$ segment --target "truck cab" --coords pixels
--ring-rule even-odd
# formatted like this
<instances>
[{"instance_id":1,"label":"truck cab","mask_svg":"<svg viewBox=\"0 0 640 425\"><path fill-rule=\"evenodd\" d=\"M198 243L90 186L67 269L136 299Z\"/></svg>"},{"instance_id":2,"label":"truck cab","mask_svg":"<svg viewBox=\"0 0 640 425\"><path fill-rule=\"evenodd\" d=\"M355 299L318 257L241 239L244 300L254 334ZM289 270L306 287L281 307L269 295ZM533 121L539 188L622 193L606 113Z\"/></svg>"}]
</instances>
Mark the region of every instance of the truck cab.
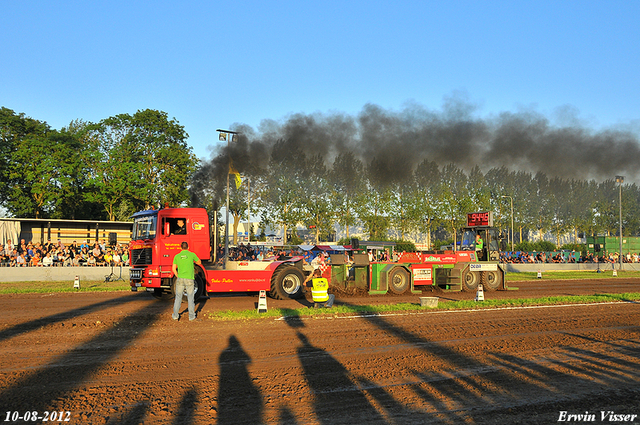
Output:
<instances>
[{"instance_id":1,"label":"truck cab","mask_svg":"<svg viewBox=\"0 0 640 425\"><path fill-rule=\"evenodd\" d=\"M209 220L206 210L199 208L168 208L164 209L139 211L133 215L134 222L132 232L132 240L130 245L131 283L132 288L142 287L153 288L155 294L159 296L170 290L173 278L172 265L174 256L181 251L181 243L186 241L189 245L189 250L193 252L203 261L208 261L211 254Z\"/></svg>"},{"instance_id":2,"label":"truck cab","mask_svg":"<svg viewBox=\"0 0 640 425\"><path fill-rule=\"evenodd\" d=\"M484 242L483 255L483 261L499 261L500 255L499 243L501 239L498 229L492 227L490 228L485 228L474 227L470 228L466 228L462 229L462 235L460 249L462 251L470 251L475 252L475 245L476 235L480 235Z\"/></svg>"}]
</instances>

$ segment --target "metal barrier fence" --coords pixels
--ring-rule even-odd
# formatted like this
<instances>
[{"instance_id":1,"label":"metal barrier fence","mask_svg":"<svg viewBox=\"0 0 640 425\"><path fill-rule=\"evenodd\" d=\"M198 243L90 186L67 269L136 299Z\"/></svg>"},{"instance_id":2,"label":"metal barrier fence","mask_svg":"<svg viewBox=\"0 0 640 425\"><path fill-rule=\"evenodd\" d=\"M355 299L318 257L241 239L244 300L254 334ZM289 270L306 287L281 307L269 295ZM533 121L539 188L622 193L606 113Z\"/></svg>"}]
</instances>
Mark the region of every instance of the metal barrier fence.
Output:
<instances>
[{"instance_id":1,"label":"metal barrier fence","mask_svg":"<svg viewBox=\"0 0 640 425\"><path fill-rule=\"evenodd\" d=\"M58 262L49 266L40 263L40 264L35 265L27 263L25 264L20 264L13 262L0 262L0 267L26 267L30 268L49 267L53 268L68 267L102 267L107 268L112 267L118 267L121 265L112 264L114 265L104 264L90 264L82 263L78 266L71 265ZM128 267L130 264L122 264L122 267Z\"/></svg>"},{"instance_id":2,"label":"metal barrier fence","mask_svg":"<svg viewBox=\"0 0 640 425\"><path fill-rule=\"evenodd\" d=\"M3 269L0 275L0 282L20 282L43 281L68 281L73 282L76 276L82 281L104 281L107 276L112 274L123 279L123 288L128 287L129 275L129 266L116 267L104 266L91 267L83 266L72 266L70 267L10 267Z\"/></svg>"},{"instance_id":3,"label":"metal barrier fence","mask_svg":"<svg viewBox=\"0 0 640 425\"><path fill-rule=\"evenodd\" d=\"M611 264L613 263L535 263L531 264L511 263L501 263L506 267L506 271L510 273L529 272L536 272L540 271L544 272L553 271L591 271L596 272L599 270L604 272L605 271L620 270L620 263ZM640 263L622 263L622 271L640 271Z\"/></svg>"}]
</instances>

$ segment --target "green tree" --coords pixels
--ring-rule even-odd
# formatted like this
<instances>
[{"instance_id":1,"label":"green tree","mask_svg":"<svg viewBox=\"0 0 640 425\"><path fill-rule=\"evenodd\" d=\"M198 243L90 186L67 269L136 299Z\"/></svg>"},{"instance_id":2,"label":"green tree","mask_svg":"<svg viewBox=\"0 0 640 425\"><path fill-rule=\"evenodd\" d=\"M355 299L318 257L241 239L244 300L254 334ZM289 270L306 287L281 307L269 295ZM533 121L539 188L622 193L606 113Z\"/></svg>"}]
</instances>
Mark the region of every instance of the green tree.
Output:
<instances>
[{"instance_id":1,"label":"green tree","mask_svg":"<svg viewBox=\"0 0 640 425\"><path fill-rule=\"evenodd\" d=\"M432 229L442 223L438 211L438 188L440 181L440 173L439 168L436 162L426 159L417 166L414 174L415 188L415 192L411 195L409 215L414 218L416 225L416 230L427 234L427 247L432 248L431 237Z\"/></svg>"},{"instance_id":2,"label":"green tree","mask_svg":"<svg viewBox=\"0 0 640 425\"><path fill-rule=\"evenodd\" d=\"M82 172L82 163L80 159L81 146L78 140L69 133L53 130L41 135L28 135L17 142L12 157L12 161L9 167L9 180L11 184L7 200L7 207L13 214L24 217L44 218L54 216L57 209L66 202L73 203L73 199L77 198L81 189L78 185L79 176Z\"/></svg>"},{"instance_id":3,"label":"green tree","mask_svg":"<svg viewBox=\"0 0 640 425\"><path fill-rule=\"evenodd\" d=\"M541 240L546 231L549 230L552 224L552 211L550 206L549 189L549 181L546 175L542 172L538 172L531 181L529 193L529 201L526 206L527 208L527 227L531 229L536 229Z\"/></svg>"},{"instance_id":4,"label":"green tree","mask_svg":"<svg viewBox=\"0 0 640 425\"><path fill-rule=\"evenodd\" d=\"M92 202L87 195L93 190L90 184L90 153L85 139L88 123L80 120L75 120L59 132L55 132L49 137L59 139L72 147L72 151L62 166L66 168L65 178L61 180L61 194L57 202L55 211L52 215L53 218L89 219L106 219L107 217L99 203Z\"/></svg>"},{"instance_id":5,"label":"green tree","mask_svg":"<svg viewBox=\"0 0 640 425\"><path fill-rule=\"evenodd\" d=\"M197 167L197 159L186 142L188 136L181 125L173 119L169 120L165 112L147 109L139 111L132 115L122 114L108 118L95 125L89 139L94 143L94 157L92 163L92 171L93 183L97 189L92 199L102 203L110 218L115 217L115 207L125 200L132 203L137 209L157 205L179 206L189 199L188 184Z\"/></svg>"},{"instance_id":6,"label":"green tree","mask_svg":"<svg viewBox=\"0 0 640 425\"><path fill-rule=\"evenodd\" d=\"M134 157L139 165L136 169L138 176L145 183L143 200L150 203L158 202L162 205L179 206L188 199L187 185L196 167L197 159L186 141L188 135L175 119L169 120L165 112L148 109L136 112L128 121L129 134L133 141L132 145Z\"/></svg>"},{"instance_id":7,"label":"green tree","mask_svg":"<svg viewBox=\"0 0 640 425\"><path fill-rule=\"evenodd\" d=\"M568 223L573 232L574 238L574 243L577 243L578 234L581 228L585 234L592 234L593 212L593 203L592 186L593 182L574 179L570 181L570 196L567 202L568 214Z\"/></svg>"},{"instance_id":8,"label":"green tree","mask_svg":"<svg viewBox=\"0 0 640 425\"><path fill-rule=\"evenodd\" d=\"M491 195L491 207L488 209L494 212L494 225L500 229L511 229L511 201L514 197L514 175L505 166L497 168L493 168L488 171L484 177L485 182L485 186Z\"/></svg>"},{"instance_id":9,"label":"green tree","mask_svg":"<svg viewBox=\"0 0 640 425\"><path fill-rule=\"evenodd\" d=\"M571 230L572 226L570 215L570 198L572 195L570 182L559 178L555 178L550 181L548 194L549 200L549 206L551 214L551 227L556 237L556 245L560 246L560 236Z\"/></svg>"},{"instance_id":10,"label":"green tree","mask_svg":"<svg viewBox=\"0 0 640 425\"><path fill-rule=\"evenodd\" d=\"M365 230L369 235L369 240L387 240L389 229L391 225L391 212L393 205L393 182L385 178L390 172L387 162L374 157L366 170L366 177L367 185L365 190L360 193L357 199L357 212L359 220L361 221Z\"/></svg>"},{"instance_id":11,"label":"green tree","mask_svg":"<svg viewBox=\"0 0 640 425\"><path fill-rule=\"evenodd\" d=\"M438 194L440 210L443 218L447 223L454 237L454 244L457 244L457 237L458 229L462 228L466 223L466 215L473 207L473 201L469 195L467 187L467 177L464 172L453 164L449 164L442 169L440 184L438 188Z\"/></svg>"},{"instance_id":12,"label":"green tree","mask_svg":"<svg viewBox=\"0 0 640 425\"><path fill-rule=\"evenodd\" d=\"M44 218L49 217L58 195L58 186L56 168L58 164L55 160L57 150L55 146L51 146L46 135L29 135L17 142L15 151L12 156L13 161L10 167L9 178L11 185L8 197L8 209L14 214L21 217L27 217Z\"/></svg>"},{"instance_id":13,"label":"green tree","mask_svg":"<svg viewBox=\"0 0 640 425\"><path fill-rule=\"evenodd\" d=\"M84 139L88 147L89 171L90 179L88 183L89 187L86 196L89 201L101 204L109 220L115 220L118 210L122 204L130 204L134 210L143 209L146 205L138 200L142 197L142 183L135 178L132 170L137 167L132 154L130 144L131 140L127 136L124 125L115 125L113 117L108 125L105 120L99 124L89 125Z\"/></svg>"},{"instance_id":14,"label":"green tree","mask_svg":"<svg viewBox=\"0 0 640 425\"><path fill-rule=\"evenodd\" d=\"M619 208L617 207L618 201L618 187L612 178L598 184L594 205L594 216L595 220L594 231L598 234L603 232L607 235L615 234L618 227Z\"/></svg>"},{"instance_id":15,"label":"green tree","mask_svg":"<svg viewBox=\"0 0 640 425\"><path fill-rule=\"evenodd\" d=\"M266 183L260 192L260 205L262 209L262 220L265 225L269 224L283 228L283 243L287 243L288 230L291 229L292 235L296 234L295 230L297 225L303 219L304 197L302 190L303 178L302 173L307 164L306 154L295 144L283 139L278 141L274 146L271 153Z\"/></svg>"},{"instance_id":16,"label":"green tree","mask_svg":"<svg viewBox=\"0 0 640 425\"><path fill-rule=\"evenodd\" d=\"M531 228L530 225L534 220L530 215L531 211L528 207L529 201L535 195L531 174L526 172L518 171L520 172L512 172L514 182L512 188L513 192L514 224L514 234L518 229L518 239L515 234L513 238L522 241L523 239L523 230L526 228Z\"/></svg>"},{"instance_id":17,"label":"green tree","mask_svg":"<svg viewBox=\"0 0 640 425\"><path fill-rule=\"evenodd\" d=\"M357 214L365 230L368 234L370 240L388 240L387 234L390 226L390 219L388 213L392 204L391 192L388 190L382 191L370 188L366 191L361 193L358 197L356 201Z\"/></svg>"},{"instance_id":18,"label":"green tree","mask_svg":"<svg viewBox=\"0 0 640 425\"><path fill-rule=\"evenodd\" d=\"M302 211L302 222L309 228L314 230L316 243L320 242L321 237L327 238L333 231L333 224L334 214L330 200L330 186L326 176L327 172L322 157L318 155L311 158L307 167L302 189L304 201Z\"/></svg>"},{"instance_id":19,"label":"green tree","mask_svg":"<svg viewBox=\"0 0 640 425\"><path fill-rule=\"evenodd\" d=\"M244 182L244 186L236 187L233 176L230 176L231 180L230 187L229 212L233 220L232 226L233 244L238 246L238 228L241 220L246 217L247 210L246 181Z\"/></svg>"},{"instance_id":20,"label":"green tree","mask_svg":"<svg viewBox=\"0 0 640 425\"><path fill-rule=\"evenodd\" d=\"M23 173L20 173L20 165L17 156L23 157L29 145L23 143L25 138L36 139L45 138L50 129L47 124L27 117L23 113L18 114L3 106L0 110L0 202L11 214L23 217L35 217L36 211L30 193L30 189L23 187L25 183ZM22 149L22 153L18 154L18 149Z\"/></svg>"},{"instance_id":21,"label":"green tree","mask_svg":"<svg viewBox=\"0 0 640 425\"><path fill-rule=\"evenodd\" d=\"M350 239L350 226L357 224L357 216L355 210L355 200L364 187L364 167L361 161L354 156L353 152L347 151L339 154L335 159L329 177L331 185L331 204L335 213L335 218L338 224L346 229L346 238Z\"/></svg>"},{"instance_id":22,"label":"green tree","mask_svg":"<svg viewBox=\"0 0 640 425\"><path fill-rule=\"evenodd\" d=\"M631 184L623 185L622 190L622 203L623 225L623 235L627 234L630 235L637 235L640 228L640 208L637 207L640 205L640 192L638 187L635 183Z\"/></svg>"},{"instance_id":23,"label":"green tree","mask_svg":"<svg viewBox=\"0 0 640 425\"><path fill-rule=\"evenodd\" d=\"M470 172L467 182L467 190L472 203L471 211L467 212L482 211L487 211L491 210L491 194L485 177L477 164Z\"/></svg>"}]
</instances>

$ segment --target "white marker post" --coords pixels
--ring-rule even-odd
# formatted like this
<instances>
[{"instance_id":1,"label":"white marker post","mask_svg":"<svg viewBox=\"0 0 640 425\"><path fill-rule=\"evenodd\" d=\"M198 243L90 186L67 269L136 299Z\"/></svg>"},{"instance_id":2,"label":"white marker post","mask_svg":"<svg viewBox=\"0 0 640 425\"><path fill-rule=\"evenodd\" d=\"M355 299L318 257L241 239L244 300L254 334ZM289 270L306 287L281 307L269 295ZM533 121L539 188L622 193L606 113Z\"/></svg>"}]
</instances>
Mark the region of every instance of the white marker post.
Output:
<instances>
[{"instance_id":1,"label":"white marker post","mask_svg":"<svg viewBox=\"0 0 640 425\"><path fill-rule=\"evenodd\" d=\"M265 313L267 312L266 291L264 290L260 290L259 294L259 298L257 312L260 313Z\"/></svg>"}]
</instances>

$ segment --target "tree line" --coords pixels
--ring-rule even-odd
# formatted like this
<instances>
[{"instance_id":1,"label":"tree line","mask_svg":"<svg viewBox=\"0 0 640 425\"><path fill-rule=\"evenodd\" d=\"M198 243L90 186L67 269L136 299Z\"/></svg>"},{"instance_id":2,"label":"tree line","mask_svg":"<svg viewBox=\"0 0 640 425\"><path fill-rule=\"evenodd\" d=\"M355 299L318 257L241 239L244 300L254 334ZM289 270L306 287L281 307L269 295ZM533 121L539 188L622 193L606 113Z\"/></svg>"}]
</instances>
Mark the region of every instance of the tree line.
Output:
<instances>
[{"instance_id":1,"label":"tree line","mask_svg":"<svg viewBox=\"0 0 640 425\"><path fill-rule=\"evenodd\" d=\"M53 218L107 220L126 220L133 212L155 205L180 205L188 199L189 181L197 166L197 159L186 142L188 135L177 121L168 118L166 113L154 110L141 110L132 115L123 113L94 123L76 120L60 130L53 129L46 123L2 107L0 113L0 204L11 216L29 218Z\"/></svg>"},{"instance_id":2,"label":"tree line","mask_svg":"<svg viewBox=\"0 0 640 425\"><path fill-rule=\"evenodd\" d=\"M183 127L164 112L150 109L110 117L94 123L77 120L59 130L51 129L47 124L3 107L0 112L0 205L12 216L21 217L108 220L126 220L133 212L158 205L206 207L212 214L220 212L225 203L226 177L230 164L237 164L243 183L237 189L231 178L230 205L235 234L240 220L246 220L249 204L252 217L260 216L261 227L281 228L292 241L297 241L296 229L300 224L311 230L317 240L327 238L339 227L350 237L356 228L362 228L369 240L414 240L418 234L432 235L444 231L456 238L458 229L464 226L467 212L493 211L496 227L510 229L512 200L515 241L525 240L529 231L575 236L618 233L618 186L613 178L604 181L568 179L514 170L501 166L484 171L478 166L466 171L453 162L444 164L425 159L413 168L388 169L388 162L373 158L366 163L347 148L330 159L305 152L300 144L283 138L259 155L261 162L248 164L234 150L224 150L208 161L198 161L187 142L188 136ZM622 185L623 234L636 236L640 228L640 191L636 184Z\"/></svg>"},{"instance_id":3,"label":"tree line","mask_svg":"<svg viewBox=\"0 0 640 425\"><path fill-rule=\"evenodd\" d=\"M575 243L580 236L597 234L616 235L619 227L619 188L614 179L604 181L569 179L548 176L542 172L534 173L510 170L506 167L495 167L483 172L478 165L467 172L453 163L442 165L430 160L424 160L408 172L404 168L395 179L393 170L383 169L384 162L374 159L365 164L348 150L337 155L328 167L324 157L317 155L309 155L288 140L279 140L259 164L245 167L242 187L230 186L230 211L234 218L232 235L236 235L238 222L247 220L249 194L252 215L260 213L261 225L282 229L292 242L298 242L296 227L301 224L315 234L316 240L327 240L338 225L349 239L351 229L362 228L369 240L416 240L419 234L426 235L428 245L433 234L456 239L458 230L465 226L467 212L493 211L495 226L505 231L511 227L511 202L513 206L514 239L517 243L526 240L530 230L541 237L546 233L555 234L558 244L561 236L571 234ZM224 171L227 163L242 163L229 149L199 168L192 181L192 203L216 210L224 203ZM623 184L622 192L623 234L636 236L640 227L640 191L635 184Z\"/></svg>"}]
</instances>

